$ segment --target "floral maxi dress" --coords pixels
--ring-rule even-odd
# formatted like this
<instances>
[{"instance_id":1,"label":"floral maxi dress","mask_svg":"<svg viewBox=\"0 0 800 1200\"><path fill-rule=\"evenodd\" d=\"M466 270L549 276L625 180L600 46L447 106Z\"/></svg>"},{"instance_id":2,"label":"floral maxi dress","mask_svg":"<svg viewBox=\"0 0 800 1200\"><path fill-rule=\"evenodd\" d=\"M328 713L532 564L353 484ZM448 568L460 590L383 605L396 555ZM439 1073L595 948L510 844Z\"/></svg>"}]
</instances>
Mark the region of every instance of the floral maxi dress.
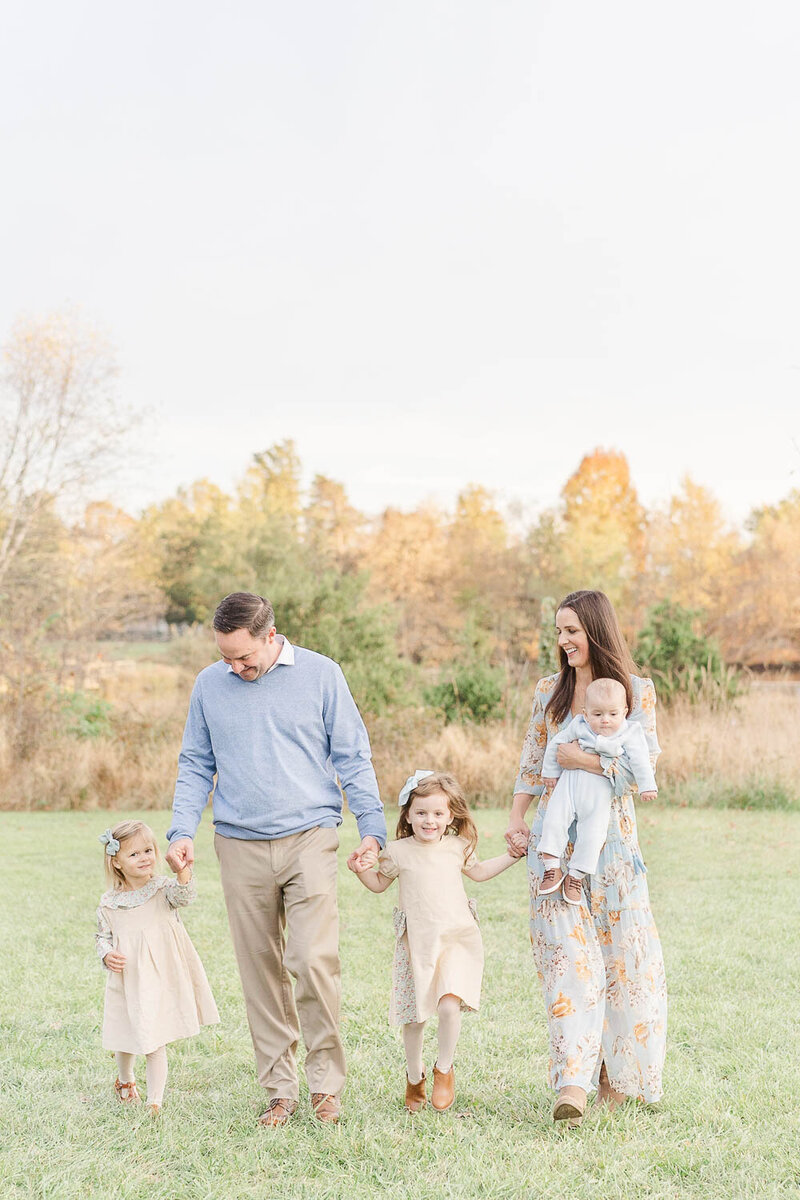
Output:
<instances>
[{"instance_id":1,"label":"floral maxi dress","mask_svg":"<svg viewBox=\"0 0 800 1200\"><path fill-rule=\"evenodd\" d=\"M605 1061L612 1088L648 1103L660 1100L665 1049L667 996L662 950L650 908L645 866L639 848L633 799L634 783L617 760L602 760L614 791L607 839L594 874L584 878L584 901L579 907L567 904L559 894L538 896L544 868L538 847L547 800L541 779L541 768L547 741L569 722L569 715L559 726L545 708L559 676L541 678L536 686L531 721L524 743L515 791L540 796L529 843L530 929L535 963L543 988L550 1035L550 1083L556 1089L571 1085L590 1090L597 1082L601 1063ZM632 676L634 703L629 719L642 723L654 765L659 752L655 724L655 691L651 680Z\"/></svg>"}]
</instances>

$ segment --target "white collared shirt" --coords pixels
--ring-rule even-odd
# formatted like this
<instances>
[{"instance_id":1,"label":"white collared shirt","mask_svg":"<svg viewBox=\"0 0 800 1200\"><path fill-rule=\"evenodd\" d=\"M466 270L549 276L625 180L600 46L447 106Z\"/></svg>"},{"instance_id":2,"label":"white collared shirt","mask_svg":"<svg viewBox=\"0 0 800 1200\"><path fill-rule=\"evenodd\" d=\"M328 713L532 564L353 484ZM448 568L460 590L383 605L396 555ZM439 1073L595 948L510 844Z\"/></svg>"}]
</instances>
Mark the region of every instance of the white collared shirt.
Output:
<instances>
[{"instance_id":1,"label":"white collared shirt","mask_svg":"<svg viewBox=\"0 0 800 1200\"><path fill-rule=\"evenodd\" d=\"M270 666L265 674L267 674L274 670L278 665L295 665L294 647L284 635L277 634L276 638L280 640L282 644L280 652L274 663ZM233 672L233 666L228 663L228 673Z\"/></svg>"}]
</instances>

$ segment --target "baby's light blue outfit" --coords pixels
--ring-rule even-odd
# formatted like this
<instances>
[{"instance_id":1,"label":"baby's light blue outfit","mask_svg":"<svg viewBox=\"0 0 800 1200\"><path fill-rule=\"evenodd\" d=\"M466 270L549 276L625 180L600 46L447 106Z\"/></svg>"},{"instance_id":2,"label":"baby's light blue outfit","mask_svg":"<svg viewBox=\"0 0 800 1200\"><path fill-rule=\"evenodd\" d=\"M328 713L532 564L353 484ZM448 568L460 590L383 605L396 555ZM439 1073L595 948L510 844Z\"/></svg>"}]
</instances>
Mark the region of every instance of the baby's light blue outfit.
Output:
<instances>
[{"instance_id":1,"label":"baby's light blue outfit","mask_svg":"<svg viewBox=\"0 0 800 1200\"><path fill-rule=\"evenodd\" d=\"M644 732L640 723L626 720L618 731L610 736L595 734L582 714L570 720L568 725L548 742L541 771L542 778L559 778L547 805L538 852L560 859L568 842L569 827L575 820L577 832L569 867L584 874L594 874L607 834L614 786L608 777L579 769L562 771L557 759L558 745L577 740L584 751L599 754L604 770L615 757L630 769L640 792L657 790Z\"/></svg>"}]
</instances>

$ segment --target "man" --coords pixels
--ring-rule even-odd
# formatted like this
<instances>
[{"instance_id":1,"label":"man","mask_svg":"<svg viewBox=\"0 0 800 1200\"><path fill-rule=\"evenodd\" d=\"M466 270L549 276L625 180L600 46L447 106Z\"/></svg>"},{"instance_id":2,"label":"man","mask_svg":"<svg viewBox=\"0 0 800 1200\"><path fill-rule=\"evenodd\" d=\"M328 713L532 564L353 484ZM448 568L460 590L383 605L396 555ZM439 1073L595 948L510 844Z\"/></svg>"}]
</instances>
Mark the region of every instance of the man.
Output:
<instances>
[{"instance_id":1,"label":"man","mask_svg":"<svg viewBox=\"0 0 800 1200\"><path fill-rule=\"evenodd\" d=\"M306 1071L313 1112L321 1122L337 1122L346 1064L339 1030L340 976L336 890L338 827L343 817L339 776L363 840L348 862L385 844L386 828L366 730L338 664L319 654L293 645L277 633L270 601L248 592L227 595L215 612L213 626L221 660L200 672L193 688L180 756L167 858L175 870L194 862L193 839L217 773L213 802L216 850L230 926L241 979L260 1082L271 1098L259 1121L268 1128L285 1124L297 1108L298 1086L295 1056L300 1027L306 1046ZM293 995L289 975L296 981Z\"/></svg>"}]
</instances>

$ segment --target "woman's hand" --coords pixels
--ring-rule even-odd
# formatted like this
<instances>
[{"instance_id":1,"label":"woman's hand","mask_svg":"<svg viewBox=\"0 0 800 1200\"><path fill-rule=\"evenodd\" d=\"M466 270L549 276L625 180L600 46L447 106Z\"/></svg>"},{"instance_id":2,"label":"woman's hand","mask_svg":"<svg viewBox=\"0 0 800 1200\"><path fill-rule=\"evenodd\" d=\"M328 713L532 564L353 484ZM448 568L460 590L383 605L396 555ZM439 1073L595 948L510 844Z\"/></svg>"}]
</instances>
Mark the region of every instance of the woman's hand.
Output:
<instances>
[{"instance_id":1,"label":"woman's hand","mask_svg":"<svg viewBox=\"0 0 800 1200\"><path fill-rule=\"evenodd\" d=\"M512 813L509 824L504 836L510 852L516 856L519 854L519 848L523 842L526 847L530 836L530 831L528 826L522 818L516 816Z\"/></svg>"},{"instance_id":2,"label":"woman's hand","mask_svg":"<svg viewBox=\"0 0 800 1200\"><path fill-rule=\"evenodd\" d=\"M562 769L581 769L597 774L603 774L599 755L583 751L577 741L560 744L557 749L557 760Z\"/></svg>"},{"instance_id":3,"label":"woman's hand","mask_svg":"<svg viewBox=\"0 0 800 1200\"><path fill-rule=\"evenodd\" d=\"M525 815L533 797L526 793L515 793L513 800L508 827L505 833L505 839L510 853L514 854L518 852L517 848L523 838L526 847L530 836L529 828L525 821Z\"/></svg>"}]
</instances>

